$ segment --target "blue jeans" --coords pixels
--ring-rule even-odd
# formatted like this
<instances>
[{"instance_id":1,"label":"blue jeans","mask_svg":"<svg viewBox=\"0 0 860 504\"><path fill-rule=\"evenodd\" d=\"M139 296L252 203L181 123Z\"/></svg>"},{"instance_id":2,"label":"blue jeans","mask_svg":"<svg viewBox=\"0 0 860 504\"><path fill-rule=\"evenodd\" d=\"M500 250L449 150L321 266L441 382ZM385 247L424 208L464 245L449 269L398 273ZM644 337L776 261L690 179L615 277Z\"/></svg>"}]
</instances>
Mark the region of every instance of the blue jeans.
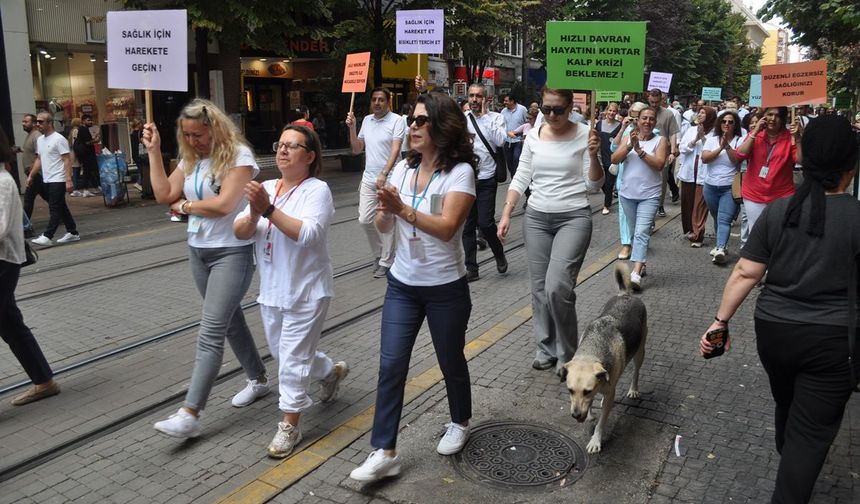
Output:
<instances>
[{"instance_id":1,"label":"blue jeans","mask_svg":"<svg viewBox=\"0 0 860 504\"><path fill-rule=\"evenodd\" d=\"M633 229L631 261L645 263L647 259L647 252L650 239L651 231L659 205L660 198L656 197L642 200L630 199L620 196L620 201L627 219L627 225L628 229Z\"/></svg>"},{"instance_id":2,"label":"blue jeans","mask_svg":"<svg viewBox=\"0 0 860 504\"><path fill-rule=\"evenodd\" d=\"M203 299L202 314L198 336L196 359L184 405L197 410L204 410L210 391L222 365L225 339L229 344L249 379L257 379L266 373L252 335L246 323L240 304L251 283L255 271L253 245L235 247L207 248L189 247L189 256L192 276Z\"/></svg>"},{"instance_id":3,"label":"blue jeans","mask_svg":"<svg viewBox=\"0 0 860 504\"><path fill-rule=\"evenodd\" d=\"M470 378L466 359L464 354L465 334L472 306L469 289L465 277L450 283L436 286L410 286L399 281L389 273L382 317L379 375L371 445L378 449L394 449L404 400L404 391L412 350L421 325L426 317L437 358L445 381L451 420L456 423L464 423L471 418L471 399Z\"/></svg>"},{"instance_id":4,"label":"blue jeans","mask_svg":"<svg viewBox=\"0 0 860 504\"><path fill-rule=\"evenodd\" d=\"M703 194L710 213L713 218L715 223L716 245L719 248L726 248L729 240L731 225L738 208L732 197L731 185L719 186L713 186L706 183L703 189Z\"/></svg>"}]
</instances>

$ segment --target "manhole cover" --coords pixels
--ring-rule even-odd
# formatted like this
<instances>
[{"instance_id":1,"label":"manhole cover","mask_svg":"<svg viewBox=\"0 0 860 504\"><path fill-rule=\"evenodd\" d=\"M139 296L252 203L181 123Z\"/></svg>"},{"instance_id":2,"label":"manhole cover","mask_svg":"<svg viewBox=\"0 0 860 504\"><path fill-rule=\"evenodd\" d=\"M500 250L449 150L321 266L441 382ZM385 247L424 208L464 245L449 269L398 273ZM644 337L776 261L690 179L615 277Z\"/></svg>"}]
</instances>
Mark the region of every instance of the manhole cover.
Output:
<instances>
[{"instance_id":1,"label":"manhole cover","mask_svg":"<svg viewBox=\"0 0 860 504\"><path fill-rule=\"evenodd\" d=\"M549 491L572 484L581 477L587 466L587 459L583 450L572 440L563 434L546 426L508 421L484 423L473 427L469 441L461 452L454 457L454 466L460 474L471 481L499 488L523 490L540 490Z\"/></svg>"}]
</instances>

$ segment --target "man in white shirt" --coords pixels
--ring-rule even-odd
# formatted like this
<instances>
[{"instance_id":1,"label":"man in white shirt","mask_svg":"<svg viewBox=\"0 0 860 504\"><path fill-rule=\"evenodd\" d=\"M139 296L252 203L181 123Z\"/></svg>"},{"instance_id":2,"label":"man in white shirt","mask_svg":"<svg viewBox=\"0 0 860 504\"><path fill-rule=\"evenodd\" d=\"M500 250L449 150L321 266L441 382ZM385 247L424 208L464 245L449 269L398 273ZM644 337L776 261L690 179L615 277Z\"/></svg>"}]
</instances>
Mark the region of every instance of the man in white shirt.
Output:
<instances>
[{"instance_id":1,"label":"man in white shirt","mask_svg":"<svg viewBox=\"0 0 860 504\"><path fill-rule=\"evenodd\" d=\"M648 104L657 111L656 126L660 135L667 139L670 151L662 172L663 180L660 200L657 215L661 217L665 217L664 203L667 183L671 191L671 199L673 203L679 201L680 193L674 178L673 167L675 161L680 154L678 144L679 120L676 120L674 114L667 108L663 107L665 97L661 90L655 88L648 91Z\"/></svg>"},{"instance_id":2,"label":"man in white shirt","mask_svg":"<svg viewBox=\"0 0 860 504\"><path fill-rule=\"evenodd\" d=\"M47 228L42 235L32 240L33 244L45 247L53 245L53 237L61 221L67 231L65 235L57 240L57 243L66 243L80 240L76 224L66 203L66 193L70 193L73 189L71 173L71 162L68 140L55 130L51 114L42 110L37 116L36 126L43 135L37 139L36 158L27 180L28 187L33 184L37 176L42 173L44 192L48 199L50 218Z\"/></svg>"},{"instance_id":3,"label":"man in white shirt","mask_svg":"<svg viewBox=\"0 0 860 504\"><path fill-rule=\"evenodd\" d=\"M483 235L494 255L498 273L506 273L508 265L502 243L498 238L495 217L496 191L498 185L495 177L496 165L492 153L503 147L506 137L505 122L501 114L494 112L483 112L486 95L486 87L480 83L473 83L468 90L468 101L470 110L466 114L466 121L469 132L475 135L473 144L475 153L479 158L478 171L476 183L476 199L463 228L463 241L468 282L478 280L479 274L477 259L477 248L476 229L480 228ZM476 130L476 124L480 130L481 136ZM489 152L487 144L494 150Z\"/></svg>"},{"instance_id":4,"label":"man in white shirt","mask_svg":"<svg viewBox=\"0 0 860 504\"><path fill-rule=\"evenodd\" d=\"M401 117L390 110L390 90L379 86L371 91L371 106L373 114L363 117L360 133L356 134L356 123L354 114L349 112L345 121L350 133L350 145L354 154L365 151L365 168L359 190L359 223L366 232L372 253L377 259L377 264L373 274L374 278L384 278L394 261L395 243L394 229L387 233L379 233L374 225L377 203L376 189L384 186L393 167L399 159L401 146L405 132L405 124Z\"/></svg>"},{"instance_id":5,"label":"man in white shirt","mask_svg":"<svg viewBox=\"0 0 860 504\"><path fill-rule=\"evenodd\" d=\"M510 94L506 94L503 99L504 103L504 107L501 112L505 122L505 127L507 132L511 132L528 121L526 108L522 105L517 103L516 98ZM512 179L517 168L522 147L523 138L519 136L511 138L509 135L504 144L504 150L507 166Z\"/></svg>"}]
</instances>

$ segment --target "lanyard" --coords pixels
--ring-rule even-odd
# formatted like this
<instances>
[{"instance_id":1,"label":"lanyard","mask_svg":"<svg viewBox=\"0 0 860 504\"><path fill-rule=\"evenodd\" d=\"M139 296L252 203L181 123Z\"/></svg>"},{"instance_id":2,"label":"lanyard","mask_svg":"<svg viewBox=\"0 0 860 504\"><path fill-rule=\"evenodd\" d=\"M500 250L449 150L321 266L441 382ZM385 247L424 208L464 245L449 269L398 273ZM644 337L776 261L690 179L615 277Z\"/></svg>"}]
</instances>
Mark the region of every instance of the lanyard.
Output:
<instances>
[{"instance_id":1,"label":"lanyard","mask_svg":"<svg viewBox=\"0 0 860 504\"><path fill-rule=\"evenodd\" d=\"M778 140L777 139L770 147L764 166L769 166L771 158L776 147L778 142Z\"/></svg>"},{"instance_id":2,"label":"lanyard","mask_svg":"<svg viewBox=\"0 0 860 504\"><path fill-rule=\"evenodd\" d=\"M420 173L416 167L416 173L414 182L411 207L417 210L417 207L425 198L430 186L436 177L440 174L441 170L437 169L432 175L430 179L427 183L421 196L418 200L416 205L416 197L419 173ZM412 233L413 237L417 237L416 227L413 225ZM403 180L401 184L401 188L405 184L405 180L408 170L404 174Z\"/></svg>"},{"instance_id":3,"label":"lanyard","mask_svg":"<svg viewBox=\"0 0 860 504\"><path fill-rule=\"evenodd\" d=\"M205 176L203 181L198 184L198 176L200 169L201 162L199 160L195 168L195 177L194 182L195 190L198 200L203 200L203 183L205 180Z\"/></svg>"},{"instance_id":4,"label":"lanyard","mask_svg":"<svg viewBox=\"0 0 860 504\"><path fill-rule=\"evenodd\" d=\"M283 186L283 179L280 179L276 185L276 191L275 196L273 200L273 205L277 208L283 209L288 201L291 197L307 178L304 178L288 193L281 197L282 198L280 206L278 204L278 195L280 191ZM268 220L266 236L269 238L272 226L272 222L269 218Z\"/></svg>"}]
</instances>

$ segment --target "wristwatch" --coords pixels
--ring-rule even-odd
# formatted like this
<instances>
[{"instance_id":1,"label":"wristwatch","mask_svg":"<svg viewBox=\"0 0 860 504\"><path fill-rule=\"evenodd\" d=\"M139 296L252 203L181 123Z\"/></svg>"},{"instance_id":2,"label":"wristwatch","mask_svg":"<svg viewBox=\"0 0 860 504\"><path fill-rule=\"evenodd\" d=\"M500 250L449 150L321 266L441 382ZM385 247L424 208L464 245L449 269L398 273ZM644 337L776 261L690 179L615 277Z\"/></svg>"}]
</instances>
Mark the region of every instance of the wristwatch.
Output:
<instances>
[{"instance_id":1,"label":"wristwatch","mask_svg":"<svg viewBox=\"0 0 860 504\"><path fill-rule=\"evenodd\" d=\"M261 216L265 218L269 218L272 213L274 212L275 208L274 204L270 204L267 208L261 215Z\"/></svg>"},{"instance_id":2,"label":"wristwatch","mask_svg":"<svg viewBox=\"0 0 860 504\"><path fill-rule=\"evenodd\" d=\"M407 222L411 223L415 223L417 219L417 214L415 210L416 209L410 209L405 218Z\"/></svg>"}]
</instances>

